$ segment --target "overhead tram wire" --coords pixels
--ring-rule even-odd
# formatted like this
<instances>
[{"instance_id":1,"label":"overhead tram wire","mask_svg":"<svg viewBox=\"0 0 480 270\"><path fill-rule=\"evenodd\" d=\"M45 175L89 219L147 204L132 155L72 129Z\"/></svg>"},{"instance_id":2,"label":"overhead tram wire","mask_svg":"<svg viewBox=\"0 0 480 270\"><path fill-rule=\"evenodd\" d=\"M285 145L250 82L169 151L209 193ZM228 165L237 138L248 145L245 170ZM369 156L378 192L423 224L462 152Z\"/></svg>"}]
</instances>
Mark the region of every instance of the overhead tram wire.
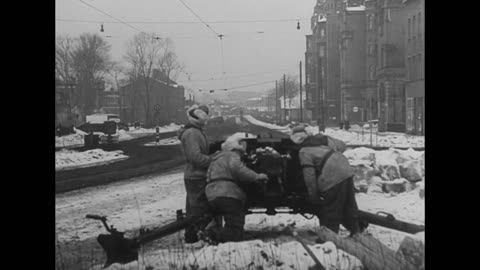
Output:
<instances>
[{"instance_id":1,"label":"overhead tram wire","mask_svg":"<svg viewBox=\"0 0 480 270\"><path fill-rule=\"evenodd\" d=\"M210 29L218 38L219 34L216 31L212 29L208 23L207 23L197 14L182 0L178 0L193 14L204 24L205 24L208 29Z\"/></svg>"},{"instance_id":2,"label":"overhead tram wire","mask_svg":"<svg viewBox=\"0 0 480 270\"><path fill-rule=\"evenodd\" d=\"M213 81L217 81L225 79L234 79L248 77L267 74L277 73L278 71L268 71L266 72L261 72L245 74L237 76L221 78L213 79L194 80L181 80L176 82L204 82ZM289 69L283 69L279 71L286 71L291 70Z\"/></svg>"},{"instance_id":3,"label":"overhead tram wire","mask_svg":"<svg viewBox=\"0 0 480 270\"><path fill-rule=\"evenodd\" d=\"M146 32L139 29L129 24L129 23L119 19L112 15L90 4L83 1L84 0L80 0L78 1L89 7L109 17L114 19L118 22L124 24L140 33L146 33ZM152 38L157 39L162 39L160 37L152 35Z\"/></svg>"},{"instance_id":4,"label":"overhead tram wire","mask_svg":"<svg viewBox=\"0 0 480 270\"><path fill-rule=\"evenodd\" d=\"M200 21L204 23L206 27L212 31L219 39L220 40L221 52L222 70L223 76L225 76L224 62L223 47L223 39L222 39L224 35L218 33L207 23L192 9L182 0L179 0L189 11L197 17ZM224 84L225 86L225 82L224 80Z\"/></svg>"},{"instance_id":5,"label":"overhead tram wire","mask_svg":"<svg viewBox=\"0 0 480 270\"><path fill-rule=\"evenodd\" d=\"M56 18L56 21L70 22L89 23L111 23L115 24L118 23L141 24L194 24L203 23L205 22L187 21L125 21L121 22L115 21L107 21L85 20L80 20L68 19ZM226 24L247 23L265 23L284 22L299 21L297 20L304 21L310 21L309 17L302 19L283 19L261 20L248 20L226 21L210 21L204 23L211 24Z\"/></svg>"},{"instance_id":6,"label":"overhead tram wire","mask_svg":"<svg viewBox=\"0 0 480 270\"><path fill-rule=\"evenodd\" d=\"M228 91L228 90L244 88L252 86L261 85L273 82L275 82L274 80L272 81L268 81L260 83L251 84L247 85L244 85L233 87L218 89L199 89L199 91L209 91L211 93L217 91Z\"/></svg>"},{"instance_id":7,"label":"overhead tram wire","mask_svg":"<svg viewBox=\"0 0 480 270\"><path fill-rule=\"evenodd\" d=\"M109 17L114 19L119 22L126 25L131 28L139 32L144 32L133 26L128 23L121 20L94 6L90 4L83 1L84 0L80 0L78 1L101 13Z\"/></svg>"}]
</instances>

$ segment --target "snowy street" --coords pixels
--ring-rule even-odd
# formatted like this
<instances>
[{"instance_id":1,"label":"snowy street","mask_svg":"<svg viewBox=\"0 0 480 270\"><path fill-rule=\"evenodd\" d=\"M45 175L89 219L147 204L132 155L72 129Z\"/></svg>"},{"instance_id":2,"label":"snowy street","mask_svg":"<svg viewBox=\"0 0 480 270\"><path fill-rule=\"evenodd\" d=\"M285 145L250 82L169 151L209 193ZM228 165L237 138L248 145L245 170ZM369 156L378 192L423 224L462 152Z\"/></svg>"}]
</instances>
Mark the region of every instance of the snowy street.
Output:
<instances>
[{"instance_id":1,"label":"snowy street","mask_svg":"<svg viewBox=\"0 0 480 270\"><path fill-rule=\"evenodd\" d=\"M89 243L91 249L99 244L92 240L105 230L100 222L86 219L86 214L106 215L109 223L121 231L127 231L126 237L131 237L141 227L146 228L159 227L174 220L176 209L184 209L185 201L185 192L182 169L159 174L143 176L120 182L64 193L56 196L56 232L59 245L70 243ZM218 255L240 252L243 259L236 259L235 265L244 267L249 263L262 264L265 269L290 269L289 265L294 265L294 269L304 269L314 263L308 256L300 261L302 265L294 263L304 252L303 248L289 236L283 235L280 231L290 224L303 236L308 239L313 250L330 269L343 265L342 269L353 269L360 263L356 258L341 251L331 252L335 247L330 241L322 245L313 243L314 238L309 232L315 231L320 226L317 218L309 220L300 215L280 214L269 216L262 214L247 215L245 230L260 233L258 238L264 241L248 241L226 244L215 247L205 247L200 250L186 252L182 244L183 233L175 234L147 245L143 260L125 265L114 264L108 269L136 269L140 265L153 265L157 269L167 269L162 267L182 260L181 257L188 262L194 256L198 265L207 267L221 267L233 263L228 256ZM378 183L368 180L368 190L357 194L357 201L361 210L374 213L384 211L392 214L398 219L417 224L424 224L424 199L420 195L422 188L424 191L423 181L402 192L383 192L377 188ZM345 153L356 166L369 166L372 171L377 165L371 163L372 158L377 164L392 163L396 160L416 159L422 154L414 151L375 151L362 148ZM393 250L397 249L400 243L407 234L376 226L370 225L368 230L371 234ZM268 264L253 258L264 250L273 261L278 260L284 268ZM329 259L332 255L347 259L349 267L345 266L347 262L342 260ZM359 169L358 182L367 181ZM97 258L92 269L100 269L101 264ZM204 256L204 260L199 259L199 252Z\"/></svg>"}]
</instances>

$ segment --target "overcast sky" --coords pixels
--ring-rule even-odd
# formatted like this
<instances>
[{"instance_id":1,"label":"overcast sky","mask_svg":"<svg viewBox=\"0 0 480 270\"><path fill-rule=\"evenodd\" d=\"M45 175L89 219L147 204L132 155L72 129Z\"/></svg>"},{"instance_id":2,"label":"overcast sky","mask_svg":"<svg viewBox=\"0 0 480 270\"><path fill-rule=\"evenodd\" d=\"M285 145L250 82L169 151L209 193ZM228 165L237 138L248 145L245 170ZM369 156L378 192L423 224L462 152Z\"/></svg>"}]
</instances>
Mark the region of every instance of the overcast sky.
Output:
<instances>
[{"instance_id":1,"label":"overcast sky","mask_svg":"<svg viewBox=\"0 0 480 270\"><path fill-rule=\"evenodd\" d=\"M304 62L305 44L305 35L311 33L309 22L316 0L183 0L191 9L210 25L215 32L226 35L223 39L223 59L225 75L222 74L222 52L220 39L185 7L180 0L82 0L85 2L121 20L126 21L135 28L149 33L153 32L162 37L169 37L173 40L175 49L180 61L185 64L187 72L191 74L189 82L187 75L183 74L176 80L187 88L198 89L213 89L233 87L264 82L279 79L284 73L299 74L299 61ZM122 23L109 23L115 20L84 4L79 0L56 0L56 34L68 34L75 37L84 32L95 33L104 36L112 36L105 39L112 45L112 56L114 60L121 60L125 50L125 44L137 31ZM295 20L295 21L248 23L212 23L222 21L245 21L248 20ZM262 92L276 85L272 83L238 89ZM198 23L136 23L132 22L200 22ZM58 21L65 20L97 21L99 22L78 22ZM300 20L301 30L296 29L296 19ZM103 22L105 32L100 32L100 22Z\"/></svg>"}]
</instances>

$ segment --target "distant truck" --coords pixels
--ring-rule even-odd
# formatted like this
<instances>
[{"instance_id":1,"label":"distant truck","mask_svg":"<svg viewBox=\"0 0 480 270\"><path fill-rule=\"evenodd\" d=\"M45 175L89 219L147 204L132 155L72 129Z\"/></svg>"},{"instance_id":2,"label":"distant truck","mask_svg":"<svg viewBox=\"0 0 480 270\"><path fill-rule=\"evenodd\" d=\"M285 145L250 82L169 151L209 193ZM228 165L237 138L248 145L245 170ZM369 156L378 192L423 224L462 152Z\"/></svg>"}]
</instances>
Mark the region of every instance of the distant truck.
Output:
<instances>
[{"instance_id":1,"label":"distant truck","mask_svg":"<svg viewBox=\"0 0 480 270\"><path fill-rule=\"evenodd\" d=\"M87 115L86 118L86 122L92 124L102 124L108 121L112 121L118 124L119 122L120 124L120 118L118 115L114 114L95 114L91 115Z\"/></svg>"},{"instance_id":2,"label":"distant truck","mask_svg":"<svg viewBox=\"0 0 480 270\"><path fill-rule=\"evenodd\" d=\"M117 143L119 140L119 136L117 133L117 129L120 119L118 115L112 114L94 114L86 116L86 123L77 128L89 134L84 136L85 142L85 146L89 147L93 147L97 145L101 141L108 144ZM105 134L101 136L93 134L99 132Z\"/></svg>"}]
</instances>

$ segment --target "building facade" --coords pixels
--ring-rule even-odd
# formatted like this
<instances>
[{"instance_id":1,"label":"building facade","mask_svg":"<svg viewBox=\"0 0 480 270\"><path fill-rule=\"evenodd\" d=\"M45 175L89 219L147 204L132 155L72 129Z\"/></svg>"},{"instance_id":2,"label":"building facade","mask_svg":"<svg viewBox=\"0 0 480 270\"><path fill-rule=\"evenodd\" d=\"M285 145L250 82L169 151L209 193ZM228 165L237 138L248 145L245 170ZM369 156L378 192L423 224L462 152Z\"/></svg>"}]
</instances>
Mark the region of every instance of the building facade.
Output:
<instances>
[{"instance_id":1,"label":"building facade","mask_svg":"<svg viewBox=\"0 0 480 270\"><path fill-rule=\"evenodd\" d=\"M322 119L324 114L326 81L325 67L326 59L326 24L325 3L320 1L319 1L314 9L314 13L311 19L311 23L312 35L307 35L306 40L305 67L306 85L305 83L306 101L306 109L311 112L313 119L316 120Z\"/></svg>"},{"instance_id":2,"label":"building facade","mask_svg":"<svg viewBox=\"0 0 480 270\"><path fill-rule=\"evenodd\" d=\"M327 125L336 125L340 120L340 70L338 40L339 36L339 21L337 12L341 6L341 1L333 0L318 0L314 9L314 13L311 19L311 24L312 34L306 36L305 68L306 83L305 87L307 95L306 106L311 113L312 119L323 122Z\"/></svg>"},{"instance_id":3,"label":"building facade","mask_svg":"<svg viewBox=\"0 0 480 270\"><path fill-rule=\"evenodd\" d=\"M366 62L366 37L365 8L363 1L348 1L343 3L343 6L339 14L340 24L340 38L339 42L340 56L340 82L341 104L341 121L347 120L351 123L360 123L365 121L366 93L366 82L365 78Z\"/></svg>"},{"instance_id":4,"label":"building facade","mask_svg":"<svg viewBox=\"0 0 480 270\"><path fill-rule=\"evenodd\" d=\"M408 132L418 134L424 134L424 0L319 0L316 5L312 19L312 34L307 36L306 65L306 83L308 108L316 115L321 116L324 111L329 124L347 120L351 122L365 122L369 120L378 120L380 131ZM325 27L325 35L323 39L318 31ZM325 44L325 52L321 49Z\"/></svg>"},{"instance_id":5,"label":"building facade","mask_svg":"<svg viewBox=\"0 0 480 270\"><path fill-rule=\"evenodd\" d=\"M406 132L424 136L425 124L424 115L425 111L424 109L425 103L424 99L425 93L424 70L424 56L425 52L424 41L424 27L425 5L424 0L404 0L403 3L405 5L404 28L406 29L405 42L405 53L406 73L407 77L405 86L406 104Z\"/></svg>"},{"instance_id":6,"label":"building facade","mask_svg":"<svg viewBox=\"0 0 480 270\"><path fill-rule=\"evenodd\" d=\"M139 121L144 123L147 126L163 125L171 123L186 123L185 104L184 87L178 85L173 81L160 75L157 70L149 80L150 88L148 98L146 93L145 80L141 79L123 86L120 91L124 96L126 111L127 112L123 121L131 123Z\"/></svg>"},{"instance_id":7,"label":"building facade","mask_svg":"<svg viewBox=\"0 0 480 270\"><path fill-rule=\"evenodd\" d=\"M365 38L366 42L365 51L365 114L367 121L378 119L378 102L377 87L376 72L378 44L377 43L376 10L376 0L366 0L365 3Z\"/></svg>"},{"instance_id":8,"label":"building facade","mask_svg":"<svg viewBox=\"0 0 480 270\"><path fill-rule=\"evenodd\" d=\"M375 17L377 21L377 41L378 45L376 73L377 81L378 112L379 126L379 131L388 131L405 132L406 115L405 110L405 78L406 80L404 38L405 32L403 26L403 21L404 13L402 0L378 0L376 3L376 12Z\"/></svg>"}]
</instances>

